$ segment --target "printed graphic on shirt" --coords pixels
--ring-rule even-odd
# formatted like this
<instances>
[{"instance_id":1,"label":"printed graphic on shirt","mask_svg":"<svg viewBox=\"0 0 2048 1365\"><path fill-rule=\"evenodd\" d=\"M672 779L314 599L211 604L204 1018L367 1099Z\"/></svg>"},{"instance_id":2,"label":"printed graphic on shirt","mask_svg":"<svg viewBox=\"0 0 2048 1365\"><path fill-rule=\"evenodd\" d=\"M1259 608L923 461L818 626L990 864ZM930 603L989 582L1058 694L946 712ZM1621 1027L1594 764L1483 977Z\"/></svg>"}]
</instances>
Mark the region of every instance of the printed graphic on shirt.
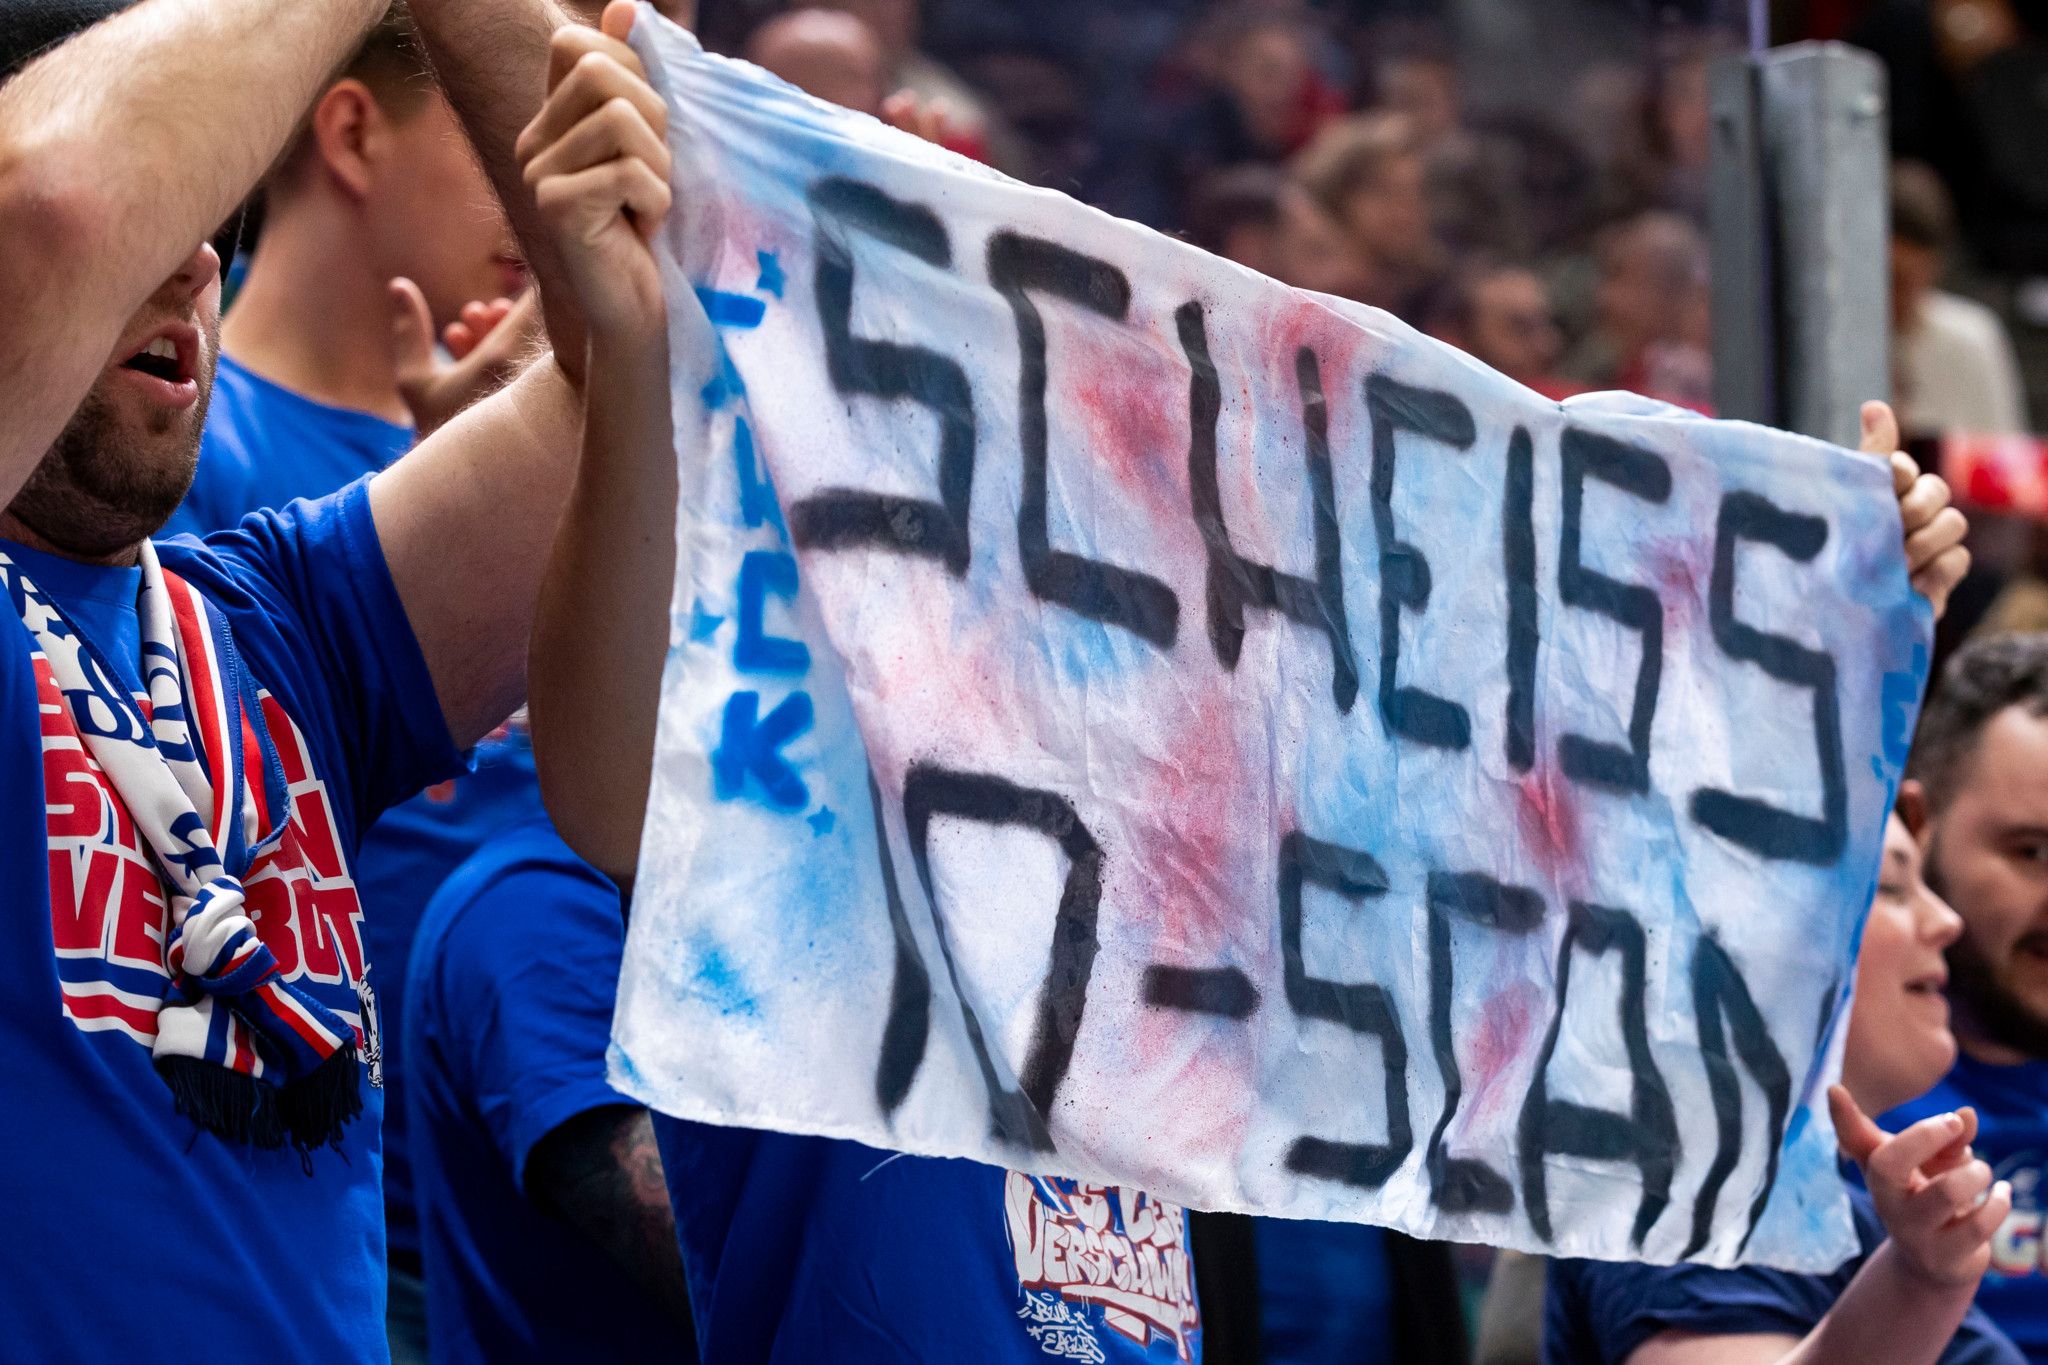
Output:
<instances>
[{"instance_id":1,"label":"printed graphic on shirt","mask_svg":"<svg viewBox=\"0 0 2048 1365\"><path fill-rule=\"evenodd\" d=\"M1005 1221L1019 1279L1023 1328L1049 1357L1098 1365L1120 1337L1141 1351L1159 1339L1172 1341L1181 1360L1192 1360L1193 1335L1199 1328L1184 1210L1140 1192L1059 1178L1009 1172L1005 1184Z\"/></svg>"},{"instance_id":2,"label":"printed graphic on shirt","mask_svg":"<svg viewBox=\"0 0 2048 1365\"><path fill-rule=\"evenodd\" d=\"M102 770L70 726L49 662L38 652L31 659L37 686L48 827L48 870L53 940L65 1013L82 1032L119 1032L147 1048L155 1042L158 1010L172 984L163 958L168 915L166 895L139 832ZM285 772L291 818L284 836L243 878L247 911L287 981L297 982L361 1033L374 1029L375 1009L361 939L362 907L345 859L327 784L314 772L305 736L266 690L258 698ZM381 1084L381 1069L372 1066L371 1083Z\"/></svg>"},{"instance_id":3,"label":"printed graphic on shirt","mask_svg":"<svg viewBox=\"0 0 2048 1365\"><path fill-rule=\"evenodd\" d=\"M2010 1154L1995 1165L1995 1178L2011 1181L2013 1208L1992 1238L1990 1276L2012 1278L2041 1275L2048 1264L2044 1257L2044 1216L2048 1216L2048 1189L2044 1189L2044 1175L2048 1175L2048 1153L2036 1148Z\"/></svg>"}]
</instances>

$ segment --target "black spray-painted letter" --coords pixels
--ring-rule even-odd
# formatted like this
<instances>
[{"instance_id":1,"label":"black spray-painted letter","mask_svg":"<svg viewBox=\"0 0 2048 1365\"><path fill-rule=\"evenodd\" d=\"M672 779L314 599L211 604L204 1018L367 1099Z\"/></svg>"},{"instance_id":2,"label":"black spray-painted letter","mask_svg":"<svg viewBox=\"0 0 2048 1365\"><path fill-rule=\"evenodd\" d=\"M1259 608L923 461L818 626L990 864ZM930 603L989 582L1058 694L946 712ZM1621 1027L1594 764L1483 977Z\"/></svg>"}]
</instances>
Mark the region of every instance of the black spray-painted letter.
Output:
<instances>
[{"instance_id":1,"label":"black spray-painted letter","mask_svg":"<svg viewBox=\"0 0 2048 1365\"><path fill-rule=\"evenodd\" d=\"M1658 595L1649 587L1625 583L1585 567L1582 560L1583 505L1586 479L1597 479L1647 502L1661 504L1668 500L1673 485L1667 462L1657 454L1599 435L1568 426L1561 440L1563 494L1558 582L1562 603L1604 615L1640 634L1641 651L1628 727L1627 749L1570 733L1559 739L1559 760L1564 773L1575 781L1638 793L1649 791L1649 752L1663 661L1663 611Z\"/></svg>"},{"instance_id":2,"label":"black spray-painted letter","mask_svg":"<svg viewBox=\"0 0 2048 1365\"><path fill-rule=\"evenodd\" d=\"M1398 538L1393 517L1397 434L1407 430L1463 452L1477 439L1474 418L1465 403L1450 393L1413 387L1375 373L1364 382L1372 431L1371 503L1379 554L1381 650L1378 695L1384 725L1390 734L1435 747L1464 750L1470 743L1470 716L1463 706L1428 691L1399 683L1400 621L1404 608L1420 612L1428 606L1432 582L1428 562L1419 548Z\"/></svg>"},{"instance_id":3,"label":"black spray-painted letter","mask_svg":"<svg viewBox=\"0 0 2048 1365\"><path fill-rule=\"evenodd\" d=\"M1246 607L1267 609L1325 634L1332 654L1332 695L1340 711L1349 714L1360 686L1345 613L1341 568L1341 539L1335 504L1326 401L1317 354L1307 346L1297 350L1296 361L1314 525L1316 572L1314 582L1239 554L1224 518L1218 476L1217 426L1221 408L1220 378L1210 354L1202 305L1190 301L1175 312L1180 341L1191 368L1189 474L1194 517L1208 552L1207 590L1210 638L1218 661L1234 671L1243 646Z\"/></svg>"},{"instance_id":4,"label":"black spray-painted letter","mask_svg":"<svg viewBox=\"0 0 2048 1365\"><path fill-rule=\"evenodd\" d=\"M933 909L933 927L955 994L964 996L938 906L929 859L929 826L935 815L1033 829L1055 840L1068 861L1068 872L1055 919L1046 972L1040 988L1032 1038L1014 1091L1000 1084L992 1055L971 1008L964 1011L966 1030L989 1091L997 1135L1011 1143L1044 1151L1054 1148L1045 1122L1070 1065L1098 949L1097 925L1102 883L1102 851L1067 800L1053 792L1023 787L995 776L917 765L906 776L903 801L906 831L919 880ZM923 1053L923 1029L914 1016L927 1008L910 1001L921 967L907 974L903 959L917 955L895 896L890 911L899 942L897 988L892 994L892 1017L884 1031L884 1058L877 1089L887 1112L901 1101ZM883 839L885 890L896 885ZM908 1004L900 1027L895 1012Z\"/></svg>"},{"instance_id":5,"label":"black spray-painted letter","mask_svg":"<svg viewBox=\"0 0 2048 1365\"><path fill-rule=\"evenodd\" d=\"M1549 1153L1634 1163L1641 1172L1643 1189L1631 1231L1632 1244L1639 1249L1647 1233L1668 1205L1679 1149L1675 1115L1669 1091L1651 1053L1646 1024L1646 939L1642 927L1624 911L1574 902L1560 949L1556 974L1557 1004L1518 1123L1523 1199L1533 1230L1546 1241L1553 1238L1544 1161ZM1595 956L1611 952L1620 955L1623 978L1615 1017L1631 1073L1631 1108L1625 1115L1549 1097L1546 1073L1562 1032L1574 954L1579 950Z\"/></svg>"},{"instance_id":6,"label":"black spray-painted letter","mask_svg":"<svg viewBox=\"0 0 2048 1365\"><path fill-rule=\"evenodd\" d=\"M1023 483L1018 525L1019 546L1027 584L1036 597L1059 604L1089 618L1121 627L1164 649L1176 638L1179 603L1167 584L1144 573L1049 547L1047 471L1048 452L1046 332L1031 292L1041 292L1121 322L1129 309L1130 287L1124 274L1111 264L1042 239L1002 231L991 237L986 254L989 281L1008 301L1015 317L1020 355L1019 429L1023 460Z\"/></svg>"},{"instance_id":7,"label":"black spray-painted letter","mask_svg":"<svg viewBox=\"0 0 2048 1365\"><path fill-rule=\"evenodd\" d=\"M1847 799L1835 660L1829 653L1807 647L1786 636L1761 631L1736 619L1734 607L1736 548L1745 541L1771 545L1799 563L1812 560L1826 543L1829 527L1820 517L1787 512L1754 493L1732 492L1724 497L1719 518L1710 599L1710 619L1715 639L1731 659L1754 663L1775 679L1812 690L1813 718L1822 787L1822 814L1818 819L1787 811L1754 798L1716 789L1696 790L1690 803L1693 818L1715 833L1762 856L1821 865L1832 864L1843 852L1847 830Z\"/></svg>"},{"instance_id":8,"label":"black spray-painted letter","mask_svg":"<svg viewBox=\"0 0 2048 1365\"><path fill-rule=\"evenodd\" d=\"M1713 938L1703 934L1698 940L1692 972L1693 1006L1715 1114L1718 1148L1696 1198L1691 1234L1681 1257L1690 1258L1708 1242L1719 1195L1741 1156L1743 1101L1737 1058L1762 1090L1767 1108L1765 1135L1767 1151L1763 1183L1750 1209L1749 1225L1739 1246L1745 1247L1762 1216L1776 1178L1782 1140L1790 1110L1792 1081L1787 1063L1772 1038L1746 984L1729 955ZM1733 1033L1732 1048L1723 1020Z\"/></svg>"},{"instance_id":9,"label":"black spray-painted letter","mask_svg":"<svg viewBox=\"0 0 2048 1365\"><path fill-rule=\"evenodd\" d=\"M1503 1175L1478 1159L1451 1157L1445 1147L1445 1136L1462 1096L1462 1078L1455 1050L1452 1019L1453 967L1451 928L1453 918L1514 937L1536 932L1545 911L1540 895L1528 888L1505 884L1485 874L1431 872L1426 887L1430 982L1430 1022L1433 1048L1445 1089L1444 1109L1430 1137L1426 1160L1434 1203L1447 1212L1507 1213L1514 1205L1513 1187Z\"/></svg>"},{"instance_id":10,"label":"black spray-painted letter","mask_svg":"<svg viewBox=\"0 0 2048 1365\"><path fill-rule=\"evenodd\" d=\"M1303 887L1309 883L1356 901L1383 896L1388 888L1387 876L1377 861L1364 852L1324 842L1296 830L1283 837L1279 859L1279 901L1286 995L1292 1008L1305 1018L1329 1021L1381 1041L1387 1140L1382 1144L1339 1142L1304 1134L1292 1144L1286 1161L1290 1170L1369 1189L1385 1183L1413 1150L1413 1136L1407 1097L1407 1048L1388 990L1378 985L1334 981L1309 975L1303 957Z\"/></svg>"},{"instance_id":11,"label":"black spray-painted letter","mask_svg":"<svg viewBox=\"0 0 2048 1365\"><path fill-rule=\"evenodd\" d=\"M816 299L824 334L828 376L840 393L916 402L936 415L941 436L937 468L938 502L855 489L829 488L798 501L790 508L790 529L797 546L830 549L868 545L940 560L955 577L965 574L969 561L969 509L975 457L975 418L971 392L964 370L956 361L925 348L853 336L851 326L854 273L851 237L861 233L937 267L951 266L950 245L942 222L926 207L897 200L868 184L832 176L813 185L808 195L817 225Z\"/></svg>"}]
</instances>

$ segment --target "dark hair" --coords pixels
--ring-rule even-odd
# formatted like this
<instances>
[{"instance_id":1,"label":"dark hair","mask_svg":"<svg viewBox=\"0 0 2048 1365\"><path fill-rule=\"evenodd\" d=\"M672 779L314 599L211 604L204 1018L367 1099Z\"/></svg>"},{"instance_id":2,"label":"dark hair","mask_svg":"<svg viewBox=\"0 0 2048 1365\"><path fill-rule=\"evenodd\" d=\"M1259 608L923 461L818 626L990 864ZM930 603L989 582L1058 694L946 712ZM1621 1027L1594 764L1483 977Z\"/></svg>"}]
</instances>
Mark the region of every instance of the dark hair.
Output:
<instances>
[{"instance_id":1,"label":"dark hair","mask_svg":"<svg viewBox=\"0 0 2048 1365\"><path fill-rule=\"evenodd\" d=\"M401 120L417 110L427 95L436 88L431 66L404 0L394 0L347 61L335 72L328 85L349 78L360 82L388 115ZM320 101L316 98L313 108L309 108L267 180L273 185L301 160L311 140L313 114Z\"/></svg>"},{"instance_id":2,"label":"dark hair","mask_svg":"<svg viewBox=\"0 0 2048 1365\"><path fill-rule=\"evenodd\" d=\"M1956 236L1956 219L1952 200L1938 173L1922 162L1900 161L1893 164L1890 181L1891 234L1902 241L1935 252L1947 251Z\"/></svg>"},{"instance_id":3,"label":"dark hair","mask_svg":"<svg viewBox=\"0 0 2048 1365\"><path fill-rule=\"evenodd\" d=\"M393 0L338 75L358 79L371 89L380 101L409 107L434 88L431 66L404 0Z\"/></svg>"},{"instance_id":4,"label":"dark hair","mask_svg":"<svg viewBox=\"0 0 2048 1365\"><path fill-rule=\"evenodd\" d=\"M1476 251L1427 290L1417 310L1419 326L1434 335L1444 331L1468 335L1477 315L1477 298L1484 286L1507 273L1533 272L1532 268L1506 256Z\"/></svg>"},{"instance_id":5,"label":"dark hair","mask_svg":"<svg viewBox=\"0 0 2048 1365\"><path fill-rule=\"evenodd\" d=\"M2001 712L2018 705L2035 717L2048 716L2048 633L2015 633L1976 638L1964 645L1946 665L1923 710L1907 772L1924 784L1930 805L1938 811L1951 801L1984 728Z\"/></svg>"},{"instance_id":6,"label":"dark hair","mask_svg":"<svg viewBox=\"0 0 2048 1365\"><path fill-rule=\"evenodd\" d=\"M1190 195L1187 216L1189 238L1197 245L1213 253L1222 254L1232 232L1242 227L1274 228L1281 222L1282 201L1288 185L1285 176L1275 167L1247 163L1214 172L1197 183Z\"/></svg>"}]
</instances>

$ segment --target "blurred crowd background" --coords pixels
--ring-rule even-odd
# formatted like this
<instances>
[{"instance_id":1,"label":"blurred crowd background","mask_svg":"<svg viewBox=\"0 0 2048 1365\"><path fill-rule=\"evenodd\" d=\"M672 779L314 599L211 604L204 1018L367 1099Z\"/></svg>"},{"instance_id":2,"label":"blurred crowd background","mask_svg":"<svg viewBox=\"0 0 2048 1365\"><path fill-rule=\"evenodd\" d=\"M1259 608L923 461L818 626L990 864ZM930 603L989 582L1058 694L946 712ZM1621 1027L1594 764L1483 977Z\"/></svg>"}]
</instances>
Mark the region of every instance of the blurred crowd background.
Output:
<instances>
[{"instance_id":1,"label":"blurred crowd background","mask_svg":"<svg viewBox=\"0 0 2048 1365\"><path fill-rule=\"evenodd\" d=\"M826 99L871 111L901 88L931 100L946 118L945 142L1013 174L1181 236L1288 282L1381 306L1550 397L1617 386L1709 412L1713 409L1707 183L1711 136L1707 64L1761 33L1772 43L1838 39L1873 51L1888 68L1890 128L1893 399L1925 462L1939 464L1941 444L1998 439L2025 463L2042 464L2031 434L2048 396L2048 0L1776 0L1754 11L1744 0L1017 0L701 0L698 30L712 49L746 56ZM2000 625L2048 627L2048 543L2025 518L1999 518L1992 498L1971 541L1980 567L1956 604L1943 644L1996 614Z\"/></svg>"}]
</instances>

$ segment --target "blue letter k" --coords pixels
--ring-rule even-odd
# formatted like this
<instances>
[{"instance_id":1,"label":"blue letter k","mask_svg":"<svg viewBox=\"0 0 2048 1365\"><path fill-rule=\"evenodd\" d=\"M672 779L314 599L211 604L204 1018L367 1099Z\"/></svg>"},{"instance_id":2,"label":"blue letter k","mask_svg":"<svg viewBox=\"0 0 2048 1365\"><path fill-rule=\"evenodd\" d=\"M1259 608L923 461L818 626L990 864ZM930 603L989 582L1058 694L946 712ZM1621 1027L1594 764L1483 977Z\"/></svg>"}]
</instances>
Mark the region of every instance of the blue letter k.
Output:
<instances>
[{"instance_id":1,"label":"blue letter k","mask_svg":"<svg viewBox=\"0 0 2048 1365\"><path fill-rule=\"evenodd\" d=\"M731 800L744 793L747 773L752 772L766 792L772 805L798 811L809 804L806 785L779 751L781 747L810 728L814 717L813 704L806 691L793 692L763 719L759 717L759 693L752 691L734 692L725 706L719 747L711 754L717 798Z\"/></svg>"}]
</instances>

